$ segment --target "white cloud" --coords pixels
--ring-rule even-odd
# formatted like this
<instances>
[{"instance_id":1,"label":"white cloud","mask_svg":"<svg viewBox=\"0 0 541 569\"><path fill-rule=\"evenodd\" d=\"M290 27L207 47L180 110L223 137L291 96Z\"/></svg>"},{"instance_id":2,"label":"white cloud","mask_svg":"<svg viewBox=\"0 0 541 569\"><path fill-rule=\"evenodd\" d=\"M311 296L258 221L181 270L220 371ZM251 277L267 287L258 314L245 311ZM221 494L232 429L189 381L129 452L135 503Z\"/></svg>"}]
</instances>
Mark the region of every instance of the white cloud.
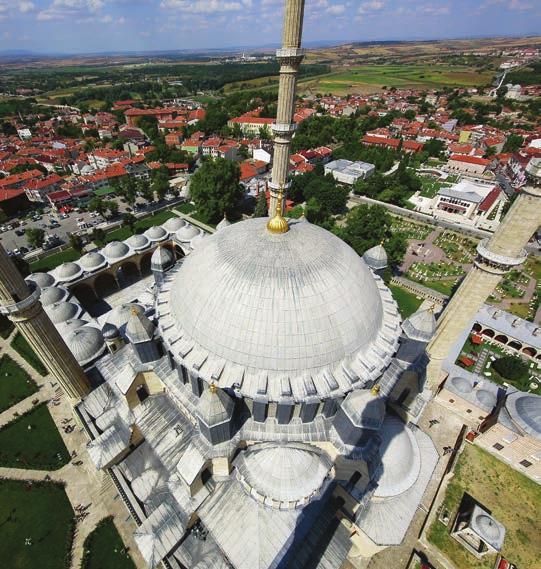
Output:
<instances>
[{"instance_id":1,"label":"white cloud","mask_svg":"<svg viewBox=\"0 0 541 569\"><path fill-rule=\"evenodd\" d=\"M385 6L385 2L381 0L370 0L372 1L362 2L358 9L358 15L362 15L382 10Z\"/></svg>"},{"instance_id":2,"label":"white cloud","mask_svg":"<svg viewBox=\"0 0 541 569\"><path fill-rule=\"evenodd\" d=\"M337 4L335 5L331 5L327 8L326 12L329 14L334 15L338 15L343 14L346 10L346 6L343 4Z\"/></svg>"},{"instance_id":3,"label":"white cloud","mask_svg":"<svg viewBox=\"0 0 541 569\"><path fill-rule=\"evenodd\" d=\"M98 13L105 4L104 0L54 0L50 6L44 10L40 11L36 18L41 21L62 20L69 18L74 18L78 21L90 21L91 15Z\"/></svg>"},{"instance_id":4,"label":"white cloud","mask_svg":"<svg viewBox=\"0 0 541 569\"><path fill-rule=\"evenodd\" d=\"M36 5L32 2L27 0L22 0L24 1L20 1L18 7L20 12L23 13L27 13L35 10L36 9Z\"/></svg>"},{"instance_id":5,"label":"white cloud","mask_svg":"<svg viewBox=\"0 0 541 569\"><path fill-rule=\"evenodd\" d=\"M195 2L188 0L162 0L161 5L162 8L179 10L180 9L190 13L201 13L210 14L224 12L239 11L244 9L248 9L252 7L252 0L229 1L213 0L196 0Z\"/></svg>"}]
</instances>

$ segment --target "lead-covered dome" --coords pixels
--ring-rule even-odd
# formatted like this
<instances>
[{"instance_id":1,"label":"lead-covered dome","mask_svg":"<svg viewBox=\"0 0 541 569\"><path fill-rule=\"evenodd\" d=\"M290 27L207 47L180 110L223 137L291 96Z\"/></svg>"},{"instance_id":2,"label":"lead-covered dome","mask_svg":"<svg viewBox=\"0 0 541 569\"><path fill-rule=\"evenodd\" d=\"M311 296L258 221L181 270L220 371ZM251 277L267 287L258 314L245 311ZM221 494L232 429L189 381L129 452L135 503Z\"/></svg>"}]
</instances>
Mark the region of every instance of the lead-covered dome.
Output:
<instances>
[{"instance_id":1,"label":"lead-covered dome","mask_svg":"<svg viewBox=\"0 0 541 569\"><path fill-rule=\"evenodd\" d=\"M505 406L515 424L519 426L523 431L541 441L541 397L534 394L529 394L518 391L510 394L507 398Z\"/></svg>"},{"instance_id":2,"label":"lead-covered dome","mask_svg":"<svg viewBox=\"0 0 541 569\"><path fill-rule=\"evenodd\" d=\"M234 382L234 376L242 380L242 392L247 395L266 394L275 400L287 395L302 396L329 393L336 390L349 391L358 378L369 379L389 363L399 337L399 317L390 293L381 280L375 277L358 255L338 237L313 224L291 222L290 232L274 236L266 230L266 217L238 223L204 239L178 270L171 287L160 292L160 301L167 305L177 331L163 331L164 336L173 333L184 340L174 348L190 366L194 365L208 382L217 370L221 380ZM276 374L285 376L276 381L267 381L265 369L270 377Z\"/></svg>"}]
</instances>

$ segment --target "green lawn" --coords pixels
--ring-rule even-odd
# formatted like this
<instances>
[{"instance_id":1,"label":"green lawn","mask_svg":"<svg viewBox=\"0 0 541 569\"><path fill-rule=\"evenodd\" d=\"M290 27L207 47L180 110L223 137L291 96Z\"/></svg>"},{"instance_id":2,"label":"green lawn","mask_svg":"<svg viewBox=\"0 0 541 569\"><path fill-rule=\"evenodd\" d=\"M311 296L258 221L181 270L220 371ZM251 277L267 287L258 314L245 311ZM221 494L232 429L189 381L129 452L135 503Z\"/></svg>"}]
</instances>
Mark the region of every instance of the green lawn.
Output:
<instances>
[{"instance_id":1,"label":"green lawn","mask_svg":"<svg viewBox=\"0 0 541 569\"><path fill-rule=\"evenodd\" d=\"M49 255L38 260L30 263L29 267L31 272L47 272L65 262L74 261L80 258L80 254L72 248L69 248L63 251Z\"/></svg>"},{"instance_id":2,"label":"green lawn","mask_svg":"<svg viewBox=\"0 0 541 569\"><path fill-rule=\"evenodd\" d=\"M395 285L388 285L397 304L402 318L407 318L417 310L424 300L418 297L402 288Z\"/></svg>"},{"instance_id":3,"label":"green lawn","mask_svg":"<svg viewBox=\"0 0 541 569\"><path fill-rule=\"evenodd\" d=\"M33 394L38 391L38 386L22 368L13 360L7 355L3 355L0 361L0 413Z\"/></svg>"},{"instance_id":4,"label":"green lawn","mask_svg":"<svg viewBox=\"0 0 541 569\"><path fill-rule=\"evenodd\" d=\"M431 280L422 282L423 285L436 291L449 296L452 296L456 285L456 281L429 281Z\"/></svg>"},{"instance_id":5,"label":"green lawn","mask_svg":"<svg viewBox=\"0 0 541 569\"><path fill-rule=\"evenodd\" d=\"M52 483L16 481L0 479L0 557L2 567L6 569L64 569L70 566L74 513L62 485ZM24 544L27 539L32 543L29 545Z\"/></svg>"},{"instance_id":6,"label":"green lawn","mask_svg":"<svg viewBox=\"0 0 541 569\"><path fill-rule=\"evenodd\" d=\"M39 358L21 333L17 332L11 343L11 347L18 352L20 356L26 360L28 364L34 368L41 376L45 376L47 374L47 370Z\"/></svg>"},{"instance_id":7,"label":"green lawn","mask_svg":"<svg viewBox=\"0 0 541 569\"><path fill-rule=\"evenodd\" d=\"M541 502L541 487L520 473L512 469L492 455L477 447L466 444L455 469L455 474L447 489L444 501L444 506L453 522L465 491L491 512L506 528L506 536L501 553L520 568L541 569L541 518L538 513ZM449 535L449 529L436 519L429 530L427 538L449 558L457 569L493 569L496 556L488 554L483 559L478 560Z\"/></svg>"},{"instance_id":8,"label":"green lawn","mask_svg":"<svg viewBox=\"0 0 541 569\"><path fill-rule=\"evenodd\" d=\"M84 545L85 554L81 565L81 569L135 569L135 565L126 549L124 544L115 526L112 518L106 518L98 524L96 528L86 539Z\"/></svg>"},{"instance_id":9,"label":"green lawn","mask_svg":"<svg viewBox=\"0 0 541 569\"><path fill-rule=\"evenodd\" d=\"M187 214L189 214L195 210L195 205L189 202L184 202L174 207L176 208L175 209L182 213Z\"/></svg>"},{"instance_id":10,"label":"green lawn","mask_svg":"<svg viewBox=\"0 0 541 569\"><path fill-rule=\"evenodd\" d=\"M42 403L23 415L15 419L0 429L0 466L7 467L40 470L57 470L69 462L70 456L45 403Z\"/></svg>"}]
</instances>

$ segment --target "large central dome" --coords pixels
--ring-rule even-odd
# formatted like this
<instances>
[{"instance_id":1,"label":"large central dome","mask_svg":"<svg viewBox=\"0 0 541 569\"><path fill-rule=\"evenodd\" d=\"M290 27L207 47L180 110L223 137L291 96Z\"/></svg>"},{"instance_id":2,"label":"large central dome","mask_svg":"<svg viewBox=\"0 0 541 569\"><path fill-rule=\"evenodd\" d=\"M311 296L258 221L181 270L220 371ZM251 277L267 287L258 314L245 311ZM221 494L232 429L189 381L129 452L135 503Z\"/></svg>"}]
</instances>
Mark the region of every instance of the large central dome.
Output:
<instances>
[{"instance_id":1,"label":"large central dome","mask_svg":"<svg viewBox=\"0 0 541 569\"><path fill-rule=\"evenodd\" d=\"M324 369L330 374L379 341L379 355L383 356L392 347L385 344L384 319L387 312L387 327L399 324L395 306L387 289L380 280L376 280L368 267L352 249L336 236L314 225L302 221L290 223L290 232L280 235L271 235L266 228L267 219L259 218L232 225L207 238L184 262L176 274L167 299L175 326L186 347L193 343L193 364L205 378L204 363L194 361L204 352L214 367L221 368L228 364L260 376L261 371L278 372L289 377L316 375ZM387 344L394 344L394 339L387 329Z\"/></svg>"}]
</instances>

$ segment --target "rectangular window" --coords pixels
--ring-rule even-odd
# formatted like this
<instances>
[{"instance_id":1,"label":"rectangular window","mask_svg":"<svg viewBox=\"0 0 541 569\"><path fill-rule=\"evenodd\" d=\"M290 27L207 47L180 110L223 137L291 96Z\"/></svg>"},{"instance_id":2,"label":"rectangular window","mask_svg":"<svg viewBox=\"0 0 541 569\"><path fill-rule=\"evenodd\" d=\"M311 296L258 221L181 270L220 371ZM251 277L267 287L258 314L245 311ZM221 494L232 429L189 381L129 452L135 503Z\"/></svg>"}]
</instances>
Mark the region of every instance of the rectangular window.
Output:
<instances>
[{"instance_id":1,"label":"rectangular window","mask_svg":"<svg viewBox=\"0 0 541 569\"><path fill-rule=\"evenodd\" d=\"M454 403L456 401L453 399L449 399L450 404L451 403Z\"/></svg>"},{"instance_id":2,"label":"rectangular window","mask_svg":"<svg viewBox=\"0 0 541 569\"><path fill-rule=\"evenodd\" d=\"M466 411L468 414L472 412L472 410L471 409L467 409Z\"/></svg>"},{"instance_id":3,"label":"rectangular window","mask_svg":"<svg viewBox=\"0 0 541 569\"><path fill-rule=\"evenodd\" d=\"M526 468L530 467L533 464L527 460L523 460L519 463Z\"/></svg>"},{"instance_id":4,"label":"rectangular window","mask_svg":"<svg viewBox=\"0 0 541 569\"><path fill-rule=\"evenodd\" d=\"M500 451L505 448L504 447L504 446L499 443L497 443L493 445L493 448L499 451Z\"/></svg>"}]
</instances>

